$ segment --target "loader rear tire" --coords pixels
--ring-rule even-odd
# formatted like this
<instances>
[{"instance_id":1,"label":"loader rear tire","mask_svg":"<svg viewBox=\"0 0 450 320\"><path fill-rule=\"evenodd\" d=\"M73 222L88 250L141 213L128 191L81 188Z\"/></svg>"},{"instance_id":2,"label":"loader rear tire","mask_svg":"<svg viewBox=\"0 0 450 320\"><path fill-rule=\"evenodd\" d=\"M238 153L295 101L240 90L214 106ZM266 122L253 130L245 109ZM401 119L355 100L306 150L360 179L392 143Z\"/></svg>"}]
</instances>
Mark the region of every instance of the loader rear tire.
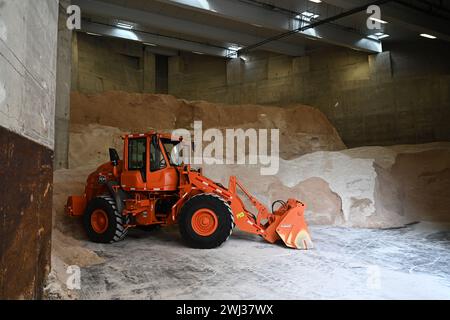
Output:
<instances>
[{"instance_id":1,"label":"loader rear tire","mask_svg":"<svg viewBox=\"0 0 450 320\"><path fill-rule=\"evenodd\" d=\"M92 199L89 203L83 216L83 223L88 237L91 241L99 243L111 243L122 240L128 233L127 225L129 222L129 218L119 213L114 199L107 195L103 195Z\"/></svg>"},{"instance_id":2,"label":"loader rear tire","mask_svg":"<svg viewBox=\"0 0 450 320\"><path fill-rule=\"evenodd\" d=\"M222 199L214 194L200 194L193 197L182 207L178 223L181 235L184 241L191 247L205 249L216 248L226 241L231 234L234 227L234 218L230 206Z\"/></svg>"}]
</instances>

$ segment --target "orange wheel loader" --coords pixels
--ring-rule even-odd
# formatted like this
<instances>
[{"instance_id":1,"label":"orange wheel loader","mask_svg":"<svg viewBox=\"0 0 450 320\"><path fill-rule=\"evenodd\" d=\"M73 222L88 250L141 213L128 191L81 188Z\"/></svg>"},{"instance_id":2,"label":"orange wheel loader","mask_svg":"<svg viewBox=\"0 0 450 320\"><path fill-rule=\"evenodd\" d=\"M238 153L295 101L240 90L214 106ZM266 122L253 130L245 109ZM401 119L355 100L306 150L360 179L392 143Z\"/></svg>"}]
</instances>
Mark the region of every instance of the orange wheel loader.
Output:
<instances>
[{"instance_id":1,"label":"orange wheel loader","mask_svg":"<svg viewBox=\"0 0 450 320\"><path fill-rule=\"evenodd\" d=\"M189 165L177 164L175 155L182 138L174 139L171 135L153 132L142 134L130 134L122 137L124 141L123 161L115 149L109 149L110 161L100 166L88 176L83 196L69 196L65 209L70 216L82 216L84 227L90 240L102 243L110 243L124 239L130 227L151 229L157 226L166 226L178 223L182 238L190 246L196 248L214 248L220 246L230 236L235 225L242 231L258 235L272 243L281 240L289 247L300 249L312 249L312 243L304 217L305 204L295 199L284 201L278 200L273 203L271 212L247 191L234 176L230 177L228 188L202 175L201 169L194 169ZM238 190L249 199L257 212L253 213L246 208L243 201L238 194Z\"/></svg>"}]
</instances>

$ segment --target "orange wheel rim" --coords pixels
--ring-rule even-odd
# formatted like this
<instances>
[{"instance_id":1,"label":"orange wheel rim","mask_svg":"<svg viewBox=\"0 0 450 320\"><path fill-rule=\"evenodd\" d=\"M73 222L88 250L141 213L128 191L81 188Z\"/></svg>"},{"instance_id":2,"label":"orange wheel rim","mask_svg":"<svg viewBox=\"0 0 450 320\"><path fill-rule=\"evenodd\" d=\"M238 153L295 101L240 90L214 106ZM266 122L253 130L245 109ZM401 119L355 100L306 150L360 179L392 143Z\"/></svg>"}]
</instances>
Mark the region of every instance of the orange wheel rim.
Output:
<instances>
[{"instance_id":1,"label":"orange wheel rim","mask_svg":"<svg viewBox=\"0 0 450 320\"><path fill-rule=\"evenodd\" d=\"M208 236L214 233L218 226L218 219L216 214L211 210L203 208L196 211L192 217L191 221L194 232L201 236Z\"/></svg>"},{"instance_id":2,"label":"orange wheel rim","mask_svg":"<svg viewBox=\"0 0 450 320\"><path fill-rule=\"evenodd\" d=\"M99 234L103 233L107 230L108 226L108 217L105 211L101 209L97 209L92 213L91 218L91 225L94 231Z\"/></svg>"}]
</instances>

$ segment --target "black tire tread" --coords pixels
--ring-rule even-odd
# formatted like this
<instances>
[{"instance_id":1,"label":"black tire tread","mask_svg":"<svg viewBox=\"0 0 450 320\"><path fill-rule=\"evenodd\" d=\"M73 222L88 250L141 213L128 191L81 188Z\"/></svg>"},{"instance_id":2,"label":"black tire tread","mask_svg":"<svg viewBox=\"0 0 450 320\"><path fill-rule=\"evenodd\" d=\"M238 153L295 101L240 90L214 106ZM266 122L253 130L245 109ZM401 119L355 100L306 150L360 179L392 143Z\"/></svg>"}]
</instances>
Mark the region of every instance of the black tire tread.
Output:
<instances>
[{"instance_id":1,"label":"black tire tread","mask_svg":"<svg viewBox=\"0 0 450 320\"><path fill-rule=\"evenodd\" d=\"M210 193L202 193L192 197L182 207L179 220L180 233L183 239L189 246L194 248L209 249L218 247L230 237L235 226L233 213L229 204L218 195ZM191 226L191 219L194 212L204 206L213 209L218 216L219 220L219 226L215 233L207 237L203 237L196 235Z\"/></svg>"},{"instance_id":2,"label":"black tire tread","mask_svg":"<svg viewBox=\"0 0 450 320\"><path fill-rule=\"evenodd\" d=\"M84 226L87 234L91 241L102 243L112 243L123 240L128 233L128 229L126 226L129 222L129 216L124 216L118 212L116 204L114 199L108 195L101 195L93 199L92 199L88 206L84 215ZM108 215L109 220L115 220L114 229L108 230L104 234L100 235L96 233L91 229L90 224L90 214L93 210L97 208L94 202L99 202L97 201L101 200Z\"/></svg>"}]
</instances>

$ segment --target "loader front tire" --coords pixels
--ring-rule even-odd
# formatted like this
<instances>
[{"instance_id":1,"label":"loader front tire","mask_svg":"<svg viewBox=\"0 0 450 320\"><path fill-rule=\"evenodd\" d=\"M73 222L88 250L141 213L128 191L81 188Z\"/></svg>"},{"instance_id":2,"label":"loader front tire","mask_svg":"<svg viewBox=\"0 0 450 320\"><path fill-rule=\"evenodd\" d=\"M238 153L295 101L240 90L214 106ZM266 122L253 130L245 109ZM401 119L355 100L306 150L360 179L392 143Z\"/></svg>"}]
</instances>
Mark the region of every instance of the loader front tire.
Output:
<instances>
[{"instance_id":1,"label":"loader front tire","mask_svg":"<svg viewBox=\"0 0 450 320\"><path fill-rule=\"evenodd\" d=\"M178 223L181 235L184 241L191 247L205 249L216 248L226 241L231 234L234 227L233 215L230 207L223 199L213 194L200 194L193 197L182 207Z\"/></svg>"},{"instance_id":2,"label":"loader front tire","mask_svg":"<svg viewBox=\"0 0 450 320\"><path fill-rule=\"evenodd\" d=\"M83 223L88 237L91 241L99 243L111 243L122 240L128 232L127 225L129 222L129 218L119 213L114 199L107 195L103 195L92 199L89 203L83 216Z\"/></svg>"}]
</instances>

